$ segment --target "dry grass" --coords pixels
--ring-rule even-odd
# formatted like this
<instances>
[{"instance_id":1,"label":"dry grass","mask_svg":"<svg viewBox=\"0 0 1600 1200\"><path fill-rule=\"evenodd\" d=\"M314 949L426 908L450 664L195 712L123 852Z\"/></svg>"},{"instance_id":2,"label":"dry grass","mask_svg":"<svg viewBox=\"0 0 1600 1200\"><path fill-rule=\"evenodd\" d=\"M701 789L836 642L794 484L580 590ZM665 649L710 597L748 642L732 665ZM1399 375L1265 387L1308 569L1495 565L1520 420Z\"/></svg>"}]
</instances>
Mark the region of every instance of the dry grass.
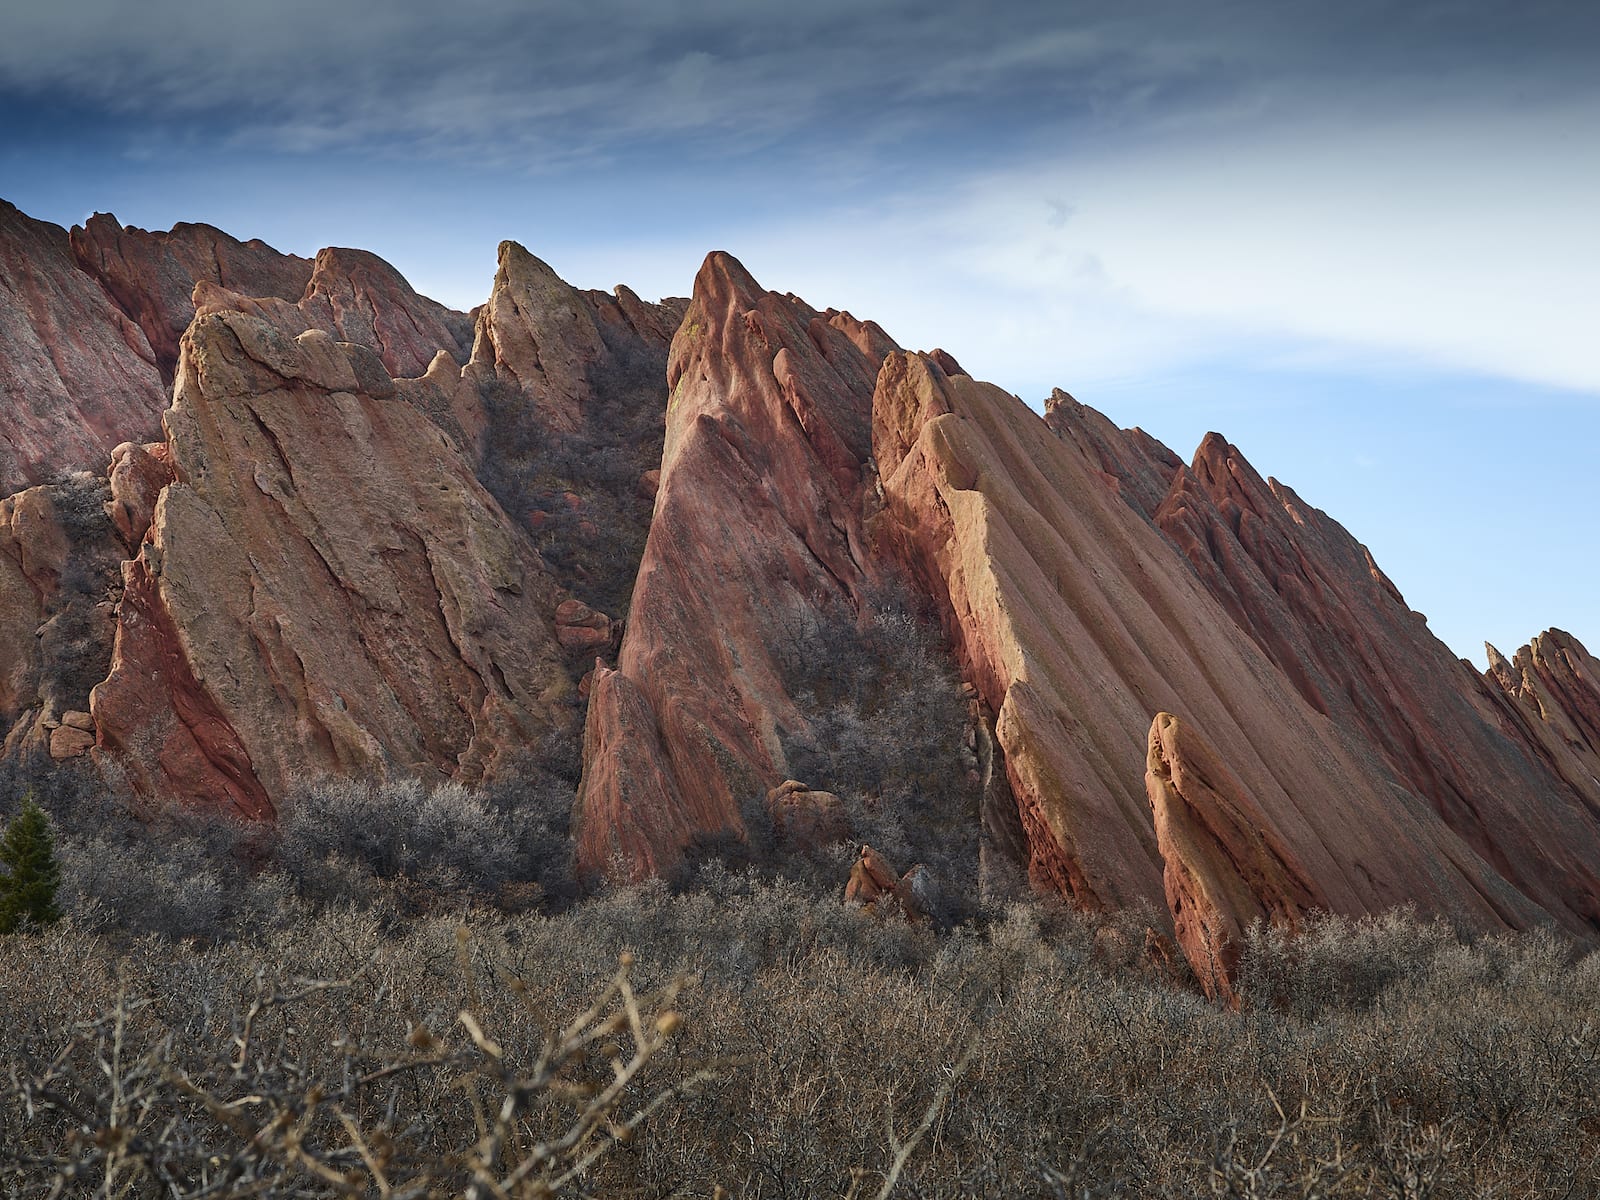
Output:
<instances>
[{"instance_id":1,"label":"dry grass","mask_svg":"<svg viewBox=\"0 0 1600 1200\"><path fill-rule=\"evenodd\" d=\"M724 875L710 891L678 896L658 885L600 895L558 916L482 914L470 920L399 918L388 908L303 910L283 927L209 946L148 936L119 941L72 924L0 942L0 1049L12 1075L0 1106L1 1196L47 1196L69 1170L61 1195L515 1195L816 1197L873 1196L1579 1197L1600 1194L1600 956L1573 961L1560 943L1539 935L1472 943L1404 916L1363 925L1327 920L1298 946L1258 936L1248 959L1255 1006L1223 1013L1145 959L1136 918L1105 928L1048 905L1016 906L945 934L876 920L787 885ZM520 1193L502 1182L532 1160Z\"/></svg>"}]
</instances>

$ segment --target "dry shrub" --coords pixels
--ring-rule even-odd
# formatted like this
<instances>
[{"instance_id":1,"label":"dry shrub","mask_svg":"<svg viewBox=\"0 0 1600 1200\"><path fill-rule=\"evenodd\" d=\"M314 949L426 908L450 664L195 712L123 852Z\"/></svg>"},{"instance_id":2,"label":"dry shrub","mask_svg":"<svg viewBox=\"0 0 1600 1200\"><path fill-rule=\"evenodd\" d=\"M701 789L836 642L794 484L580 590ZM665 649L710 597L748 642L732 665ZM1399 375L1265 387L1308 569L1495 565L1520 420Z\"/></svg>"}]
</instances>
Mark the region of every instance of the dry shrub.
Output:
<instances>
[{"instance_id":1,"label":"dry shrub","mask_svg":"<svg viewBox=\"0 0 1600 1200\"><path fill-rule=\"evenodd\" d=\"M871 1197L892 1181L895 1196L1445 1197L1594 1195L1600 1187L1600 957L1579 958L1544 934L1466 942L1405 917L1377 926L1327 920L1314 952L1277 963L1276 987L1310 997L1336 960L1357 979L1342 998L1292 1011L1267 1002L1225 1013L1135 955L1106 954L1106 932L1090 918L1050 905L1018 904L940 935L813 898L801 885L726 873L717 889L679 895L658 884L607 892L557 915L480 916L465 943L444 919L400 921L331 904L285 927L202 948L151 937L114 944L72 922L33 937L0 940L0 1044L19 1071L0 1107L0 1143L11 1156L10 1195L42 1197L80 1119L39 1103L37 1085L62 1053L77 1064L76 1103L104 1113L113 1083L92 1065L123 1001L126 1057L165 1079L181 1071L226 1104L251 1094L277 1098L333 1167L367 1175L357 1191L304 1171L285 1173L279 1195L385 1195L334 1103L351 1117L370 1151L463 1191L465 1154L492 1125L507 1083L455 1016L466 1009L524 1078L559 1018L586 1009L621 953L632 954L631 985L648 994L698 972L699 982L673 1000L684 1029L627 1088L613 1124L713 1063L717 1077L665 1101L556 1194L606 1196ZM255 1018L247 1076L235 1079L236 1033L260 998L293 994L295 978L358 981L269 1005ZM525 1148L576 1110L552 1102L513 1108ZM187 1109L174 1094L162 1121L185 1120L239 1154L200 1097ZM451 1064L417 1068L419 1027L450 1046ZM604 1083L608 1054L573 1059L569 1078ZM396 1068L370 1098L349 1082ZM141 1137L168 1137L147 1118Z\"/></svg>"}]
</instances>

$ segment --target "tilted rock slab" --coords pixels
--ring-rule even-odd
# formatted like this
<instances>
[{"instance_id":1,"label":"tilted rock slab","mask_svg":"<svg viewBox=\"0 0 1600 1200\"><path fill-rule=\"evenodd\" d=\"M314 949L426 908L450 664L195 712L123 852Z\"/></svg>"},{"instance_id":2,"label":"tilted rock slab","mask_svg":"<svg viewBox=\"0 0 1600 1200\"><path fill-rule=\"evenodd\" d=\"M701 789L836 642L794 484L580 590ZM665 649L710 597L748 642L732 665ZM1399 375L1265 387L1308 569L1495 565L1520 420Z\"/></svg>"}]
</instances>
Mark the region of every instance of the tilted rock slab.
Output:
<instances>
[{"instance_id":1,"label":"tilted rock slab","mask_svg":"<svg viewBox=\"0 0 1600 1200\"><path fill-rule=\"evenodd\" d=\"M1510 662L1491 645L1485 645L1490 666L1484 677L1487 691L1511 708L1511 721L1518 732L1538 746L1548 764L1562 775L1577 794L1589 798L1600 779L1600 664L1574 636L1559 629L1549 629L1518 650ZM1590 810L1600 816L1600 804L1589 802Z\"/></svg>"},{"instance_id":2,"label":"tilted rock slab","mask_svg":"<svg viewBox=\"0 0 1600 1200\"><path fill-rule=\"evenodd\" d=\"M115 661L91 705L102 745L147 774L140 786L253 816L269 815L296 771L400 775L473 782L493 770L505 754L570 719L570 686L549 621L561 598L534 553L475 479L453 441L402 399L375 353L313 330L291 338L269 321L237 311L206 309L184 335L172 409L166 414L167 458L177 479L161 491L138 556L127 563Z\"/></svg>"},{"instance_id":3,"label":"tilted rock slab","mask_svg":"<svg viewBox=\"0 0 1600 1200\"><path fill-rule=\"evenodd\" d=\"M30 218L0 200L0 495L15 493L65 470L102 469L114 446L129 439L157 434L167 396L155 357L143 331L117 308L98 283L74 264L65 229Z\"/></svg>"},{"instance_id":4,"label":"tilted rock slab","mask_svg":"<svg viewBox=\"0 0 1600 1200\"><path fill-rule=\"evenodd\" d=\"M1158 713L1152 722L1148 742L1145 783L1164 869L1165 891L1178 942L1207 995L1236 1004L1233 981L1249 927L1257 921L1293 931L1307 912L1327 908L1329 903L1242 784L1196 730L1169 713Z\"/></svg>"},{"instance_id":5,"label":"tilted rock slab","mask_svg":"<svg viewBox=\"0 0 1600 1200\"><path fill-rule=\"evenodd\" d=\"M1150 724L1155 713L1170 713L1201 731L1284 850L1330 908L1347 914L1377 911L1407 901L1488 927L1532 925L1544 914L1506 883L1373 755L1308 706L1281 673L1227 616L1171 544L1108 483L1101 462L1053 433L1039 417L999 389L945 373L931 357L899 354L885 361L874 402L874 447L886 502L878 533L943 603L969 676L996 715L996 735L1027 835L1032 879L1091 908L1165 902L1164 861L1144 785Z\"/></svg>"},{"instance_id":6,"label":"tilted rock slab","mask_svg":"<svg viewBox=\"0 0 1600 1200\"><path fill-rule=\"evenodd\" d=\"M870 451L869 402L878 360L893 345L881 330L762 289L733 258L714 252L697 275L693 297L671 349L666 439L654 514L615 672L596 672L591 697L583 779L574 821L582 870L640 876L669 870L696 835L743 834L739 799L760 797L789 776L781 734L804 727L776 654L789 624L835 605L854 611L875 570L862 539L860 496Z\"/></svg>"}]
</instances>

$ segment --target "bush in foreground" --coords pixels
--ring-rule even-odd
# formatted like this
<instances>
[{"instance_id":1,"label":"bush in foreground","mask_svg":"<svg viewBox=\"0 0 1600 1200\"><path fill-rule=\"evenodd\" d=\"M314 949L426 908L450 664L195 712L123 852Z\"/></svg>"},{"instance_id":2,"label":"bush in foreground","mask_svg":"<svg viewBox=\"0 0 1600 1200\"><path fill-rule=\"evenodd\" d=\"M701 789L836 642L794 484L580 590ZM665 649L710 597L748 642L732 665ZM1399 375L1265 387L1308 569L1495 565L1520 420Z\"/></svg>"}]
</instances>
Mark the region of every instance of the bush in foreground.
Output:
<instances>
[{"instance_id":1,"label":"bush in foreground","mask_svg":"<svg viewBox=\"0 0 1600 1200\"><path fill-rule=\"evenodd\" d=\"M460 937L458 921L326 907L292 924L199 949L148 936L114 947L68 920L35 938L0 940L0 1043L18 1070L0 1102L0 1195L48 1196L63 1157L92 1154L65 1194L104 1194L106 1157L135 1111L115 1107L138 1086L161 1094L137 1133L169 1156L169 1178L125 1195L462 1195L477 1169L513 1172L530 1151L559 1137L638 1052L632 1017L590 1042L541 1088L524 1087L573 1017L611 986L618 956L632 954L628 986L661 1002L639 1004L645 1038L667 1002L683 1024L625 1083L582 1145L604 1149L554 1195L800 1197L892 1194L907 1197L1577 1197L1600 1191L1600 956L1575 961L1545 936L1466 941L1414 919L1327 923L1310 955L1257 935L1251 961L1282 995L1258 995L1242 1014L1218 1011L1128 946L1128 933L1048 904L1017 905L943 935L813 899L794 883L725 875L718 890L676 895L658 884L607 892L558 915L479 916ZM275 1181L268 1191L219 1184L212 1158ZM294 1156L294 1143L334 1171L359 1175L335 1181ZM432 1190L404 1191L397 1180L426 1177Z\"/></svg>"}]
</instances>

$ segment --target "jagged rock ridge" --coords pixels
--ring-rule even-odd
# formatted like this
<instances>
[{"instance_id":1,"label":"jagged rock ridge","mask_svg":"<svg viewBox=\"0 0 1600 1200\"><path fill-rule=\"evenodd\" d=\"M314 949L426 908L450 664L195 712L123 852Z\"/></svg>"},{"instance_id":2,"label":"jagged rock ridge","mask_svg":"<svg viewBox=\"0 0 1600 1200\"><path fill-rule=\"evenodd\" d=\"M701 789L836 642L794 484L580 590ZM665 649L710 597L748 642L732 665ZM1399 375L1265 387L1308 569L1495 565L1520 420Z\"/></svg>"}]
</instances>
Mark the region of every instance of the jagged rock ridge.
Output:
<instances>
[{"instance_id":1,"label":"jagged rock ridge","mask_svg":"<svg viewBox=\"0 0 1600 1200\"><path fill-rule=\"evenodd\" d=\"M1257 917L1289 926L1318 906L1358 914L1405 902L1489 929L1552 922L1591 939L1600 925L1600 670L1574 638L1552 630L1480 677L1448 654L1353 537L1211 435L1190 462L1057 392L1042 419L941 352L907 355L873 324L764 290L728 255L709 256L688 303L578 290L517 244L505 242L489 301L468 318L421 297L381 259L340 249L302 260L195 225L151 235L100 216L68 234L0 209L0 371L40 401L7 411L0 463L19 486L86 464L108 472L24 490L0 507L0 696L10 752L118 756L142 788L268 817L297 771L318 770L477 780L550 733L572 733L587 693L584 772L574 819L584 868L635 876L674 870L686 854L767 821L782 853L850 835L850 800L788 778L811 733L803 631L868 623L896 588L938 616L967 685L965 809L983 854L1091 907L1160 903L1207 988L1226 998L1241 930ZM906 873L929 896L942 884L925 866ZM158 441L163 372L176 389Z\"/></svg>"}]
</instances>

